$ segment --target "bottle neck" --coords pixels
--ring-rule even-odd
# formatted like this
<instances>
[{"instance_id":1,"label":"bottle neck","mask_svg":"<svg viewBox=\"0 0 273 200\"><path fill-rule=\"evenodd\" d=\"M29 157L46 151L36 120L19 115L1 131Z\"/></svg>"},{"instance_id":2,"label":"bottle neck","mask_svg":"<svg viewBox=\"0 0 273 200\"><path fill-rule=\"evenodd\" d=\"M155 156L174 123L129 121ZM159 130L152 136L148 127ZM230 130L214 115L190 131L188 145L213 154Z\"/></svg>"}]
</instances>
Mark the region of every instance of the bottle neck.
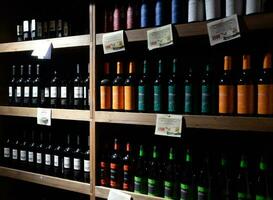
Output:
<instances>
[{"instance_id":1,"label":"bottle neck","mask_svg":"<svg viewBox=\"0 0 273 200\"><path fill-rule=\"evenodd\" d=\"M36 72L37 78L39 75L40 66L38 64L36 67Z\"/></svg>"}]
</instances>

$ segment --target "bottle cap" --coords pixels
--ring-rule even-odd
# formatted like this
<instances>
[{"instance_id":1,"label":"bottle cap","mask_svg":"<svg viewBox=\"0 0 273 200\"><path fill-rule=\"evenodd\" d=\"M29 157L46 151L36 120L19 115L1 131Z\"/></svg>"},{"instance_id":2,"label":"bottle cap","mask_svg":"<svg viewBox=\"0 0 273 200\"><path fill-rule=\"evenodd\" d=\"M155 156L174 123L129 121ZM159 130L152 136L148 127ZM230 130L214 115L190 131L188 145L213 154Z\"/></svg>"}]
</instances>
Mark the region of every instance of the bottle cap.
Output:
<instances>
[{"instance_id":1,"label":"bottle cap","mask_svg":"<svg viewBox=\"0 0 273 200\"><path fill-rule=\"evenodd\" d=\"M243 70L251 69L250 68L250 55L243 55Z\"/></svg>"},{"instance_id":2,"label":"bottle cap","mask_svg":"<svg viewBox=\"0 0 273 200\"><path fill-rule=\"evenodd\" d=\"M231 56L225 56L224 59L224 70L231 70L231 63L232 61Z\"/></svg>"},{"instance_id":3,"label":"bottle cap","mask_svg":"<svg viewBox=\"0 0 273 200\"><path fill-rule=\"evenodd\" d=\"M264 59L263 63L263 67L264 69L268 69L272 67L272 54L268 52L265 56Z\"/></svg>"}]
</instances>

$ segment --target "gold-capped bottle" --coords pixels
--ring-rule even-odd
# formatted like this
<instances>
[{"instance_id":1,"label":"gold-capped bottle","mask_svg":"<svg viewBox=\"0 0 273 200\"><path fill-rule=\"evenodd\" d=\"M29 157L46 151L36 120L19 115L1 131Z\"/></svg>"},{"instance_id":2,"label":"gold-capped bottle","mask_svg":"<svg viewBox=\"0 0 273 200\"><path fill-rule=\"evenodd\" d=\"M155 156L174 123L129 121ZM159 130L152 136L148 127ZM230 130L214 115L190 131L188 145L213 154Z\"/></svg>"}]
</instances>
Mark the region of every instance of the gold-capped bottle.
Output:
<instances>
[{"instance_id":1,"label":"gold-capped bottle","mask_svg":"<svg viewBox=\"0 0 273 200\"><path fill-rule=\"evenodd\" d=\"M125 110L124 109L124 80L122 75L123 73L122 64L121 62L117 62L117 73L115 79L113 80L112 87L112 110L117 111Z\"/></svg>"},{"instance_id":2,"label":"gold-capped bottle","mask_svg":"<svg viewBox=\"0 0 273 200\"><path fill-rule=\"evenodd\" d=\"M129 75L125 81L124 86L124 105L125 111L134 111L136 108L135 101L136 103L136 89L135 72L135 63L131 61L129 63Z\"/></svg>"}]
</instances>

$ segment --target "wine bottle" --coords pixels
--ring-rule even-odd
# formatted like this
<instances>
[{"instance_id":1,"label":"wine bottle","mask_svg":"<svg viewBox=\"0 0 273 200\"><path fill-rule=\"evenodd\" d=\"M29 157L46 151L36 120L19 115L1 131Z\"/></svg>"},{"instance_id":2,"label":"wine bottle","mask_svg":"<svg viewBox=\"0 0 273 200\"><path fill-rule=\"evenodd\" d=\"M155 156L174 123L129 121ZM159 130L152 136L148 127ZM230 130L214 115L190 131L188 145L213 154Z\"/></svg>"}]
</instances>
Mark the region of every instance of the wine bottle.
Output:
<instances>
[{"instance_id":1,"label":"wine bottle","mask_svg":"<svg viewBox=\"0 0 273 200\"><path fill-rule=\"evenodd\" d=\"M23 105L26 106L30 106L31 104L31 98L32 90L31 92L32 86L31 88L32 83L31 70L31 65L28 65L28 72L27 79L26 77L24 81L23 98Z\"/></svg>"},{"instance_id":2,"label":"wine bottle","mask_svg":"<svg viewBox=\"0 0 273 200\"><path fill-rule=\"evenodd\" d=\"M147 194L148 192L148 181L147 166L146 161L144 155L144 149L143 145L140 145L139 150L138 156L136 160L135 170L134 183L134 192L136 193Z\"/></svg>"},{"instance_id":3,"label":"wine bottle","mask_svg":"<svg viewBox=\"0 0 273 200\"><path fill-rule=\"evenodd\" d=\"M218 106L218 110L219 114L224 115L230 115L234 113L234 104L235 88L234 83L232 78L231 69L232 64L231 61L232 61L230 56L225 56L224 59L224 71L222 76L220 79L218 89L219 100L217 101L219 102Z\"/></svg>"},{"instance_id":4,"label":"wine bottle","mask_svg":"<svg viewBox=\"0 0 273 200\"><path fill-rule=\"evenodd\" d=\"M33 129L31 132L31 136L28 143L27 160L28 158L28 167L27 167L29 171L35 171L36 159L36 149L35 136L35 132Z\"/></svg>"},{"instance_id":5,"label":"wine bottle","mask_svg":"<svg viewBox=\"0 0 273 200\"><path fill-rule=\"evenodd\" d=\"M198 200L209 199L210 196L209 191L209 163L208 158L209 160L207 153L203 158L200 169L199 170L197 184L197 198Z\"/></svg>"},{"instance_id":6,"label":"wine bottle","mask_svg":"<svg viewBox=\"0 0 273 200\"><path fill-rule=\"evenodd\" d=\"M169 150L168 158L165 169L164 180L164 184L163 182L164 188L164 198L169 199L175 199L175 192L176 194L175 187L175 174L177 169L176 168L175 157L175 153L173 148L171 147Z\"/></svg>"},{"instance_id":7,"label":"wine bottle","mask_svg":"<svg viewBox=\"0 0 273 200\"><path fill-rule=\"evenodd\" d=\"M23 69L23 65L21 65L20 68L20 76L16 83L15 101L15 103L17 106L21 106L23 103L23 95L24 97L23 90L24 84Z\"/></svg>"},{"instance_id":8,"label":"wine bottle","mask_svg":"<svg viewBox=\"0 0 273 200\"><path fill-rule=\"evenodd\" d=\"M151 26L150 13L151 10L150 6L150 2L147 0L142 0L140 10L140 28L145 28Z\"/></svg>"},{"instance_id":9,"label":"wine bottle","mask_svg":"<svg viewBox=\"0 0 273 200\"><path fill-rule=\"evenodd\" d=\"M153 107L153 111L156 112L161 112L165 111L163 109L164 102L163 101L163 94L165 94L164 85L165 83L163 77L163 67L162 60L159 60L158 63L158 70L156 78L153 85L153 100L154 98Z\"/></svg>"},{"instance_id":10,"label":"wine bottle","mask_svg":"<svg viewBox=\"0 0 273 200\"><path fill-rule=\"evenodd\" d=\"M258 166L258 171L256 176L255 193L255 199L261 200L264 199L271 199L269 198L268 189L268 179L269 181L268 174L268 168L267 163L264 157L262 156L261 155L260 160Z\"/></svg>"},{"instance_id":11,"label":"wine bottle","mask_svg":"<svg viewBox=\"0 0 273 200\"><path fill-rule=\"evenodd\" d=\"M49 20L48 29L48 34L49 38L55 38L56 36L56 20L55 19L51 19Z\"/></svg>"},{"instance_id":12,"label":"wine bottle","mask_svg":"<svg viewBox=\"0 0 273 200\"><path fill-rule=\"evenodd\" d=\"M36 76L33 80L32 85L32 90L31 88L32 93L31 98L32 96L31 101L31 105L37 107L41 105L41 89L40 72L40 66L38 63L36 66Z\"/></svg>"},{"instance_id":13,"label":"wine bottle","mask_svg":"<svg viewBox=\"0 0 273 200\"><path fill-rule=\"evenodd\" d=\"M90 139L88 135L87 144L88 142L87 149L84 153L84 157L83 170L83 181L87 183L90 183Z\"/></svg>"},{"instance_id":14,"label":"wine bottle","mask_svg":"<svg viewBox=\"0 0 273 200\"><path fill-rule=\"evenodd\" d=\"M12 148L12 143L9 137L6 137L5 143L3 145L3 163L1 163L5 166L10 166L11 164Z\"/></svg>"},{"instance_id":15,"label":"wine bottle","mask_svg":"<svg viewBox=\"0 0 273 200\"><path fill-rule=\"evenodd\" d=\"M76 67L76 73L73 83L73 107L77 109L82 109L83 105L83 82L81 77L80 74L79 64L77 64Z\"/></svg>"},{"instance_id":16,"label":"wine bottle","mask_svg":"<svg viewBox=\"0 0 273 200\"><path fill-rule=\"evenodd\" d=\"M221 17L221 0L205 0L205 8L206 20L211 20L216 19Z\"/></svg>"},{"instance_id":17,"label":"wine bottle","mask_svg":"<svg viewBox=\"0 0 273 200\"><path fill-rule=\"evenodd\" d=\"M54 108L58 107L59 105L60 89L59 78L57 74L57 72L55 69L53 77L50 82L50 106Z\"/></svg>"},{"instance_id":18,"label":"wine bottle","mask_svg":"<svg viewBox=\"0 0 273 200\"><path fill-rule=\"evenodd\" d=\"M16 26L17 30L17 40L18 42L23 41L23 25L18 25Z\"/></svg>"},{"instance_id":19,"label":"wine bottle","mask_svg":"<svg viewBox=\"0 0 273 200\"><path fill-rule=\"evenodd\" d=\"M189 66L188 71L185 76L184 83L184 107L183 112L186 114L192 114L194 111L194 100L193 83L193 77L192 68L190 67Z\"/></svg>"},{"instance_id":20,"label":"wine bottle","mask_svg":"<svg viewBox=\"0 0 273 200\"><path fill-rule=\"evenodd\" d=\"M82 181L83 181L83 152L81 148L81 144L80 137L78 134L76 137L76 145L74 149L72 157L73 157L73 175L73 180Z\"/></svg>"},{"instance_id":21,"label":"wine bottle","mask_svg":"<svg viewBox=\"0 0 273 200\"><path fill-rule=\"evenodd\" d=\"M90 92L89 87L90 89L89 80L89 75L90 77L89 69L90 67L88 63L88 72L87 76L83 82L83 105L84 109L89 110L90 106Z\"/></svg>"},{"instance_id":22,"label":"wine bottle","mask_svg":"<svg viewBox=\"0 0 273 200\"><path fill-rule=\"evenodd\" d=\"M171 76L170 77L168 81L168 113L177 113L178 111L177 105L178 99L177 91L178 87L176 77L176 71L177 59L173 59L173 63Z\"/></svg>"},{"instance_id":23,"label":"wine bottle","mask_svg":"<svg viewBox=\"0 0 273 200\"><path fill-rule=\"evenodd\" d=\"M254 100L255 102L255 95L254 97L255 92L254 83L252 76L252 72L250 66L250 56L248 55L244 55L243 58L243 69L240 75L237 86L237 114L242 115L253 115L254 113L255 105Z\"/></svg>"},{"instance_id":24,"label":"wine bottle","mask_svg":"<svg viewBox=\"0 0 273 200\"><path fill-rule=\"evenodd\" d=\"M71 137L69 133L66 136L66 145L63 151L63 156L62 160L63 167L62 165L63 173L63 177L68 179L72 179L73 156L73 151L74 151L71 145Z\"/></svg>"},{"instance_id":25,"label":"wine bottle","mask_svg":"<svg viewBox=\"0 0 273 200\"><path fill-rule=\"evenodd\" d=\"M33 40L37 39L37 26L36 19L32 19L31 22L30 26L31 28L30 27L31 33L31 39Z\"/></svg>"},{"instance_id":26,"label":"wine bottle","mask_svg":"<svg viewBox=\"0 0 273 200\"><path fill-rule=\"evenodd\" d=\"M142 76L139 80L138 85L138 92L137 96L138 100L138 111L141 112L146 112L150 111L150 105L149 96L151 89L151 84L150 79L148 73L148 64L146 60L144 60L143 65L143 72Z\"/></svg>"},{"instance_id":27,"label":"wine bottle","mask_svg":"<svg viewBox=\"0 0 273 200\"><path fill-rule=\"evenodd\" d=\"M126 79L124 83L124 110L127 111L135 111L136 105L135 107L136 95L136 86L135 69L135 63L131 61L129 63L129 75Z\"/></svg>"},{"instance_id":28,"label":"wine bottle","mask_svg":"<svg viewBox=\"0 0 273 200\"><path fill-rule=\"evenodd\" d=\"M60 81L60 104L61 108L68 108L69 106L69 89L68 82L65 78L64 76Z\"/></svg>"},{"instance_id":29,"label":"wine bottle","mask_svg":"<svg viewBox=\"0 0 273 200\"><path fill-rule=\"evenodd\" d=\"M137 10L134 9L134 3L136 3L132 0L128 0L126 12L126 29L131 29L135 28L135 13L133 13Z\"/></svg>"},{"instance_id":30,"label":"wine bottle","mask_svg":"<svg viewBox=\"0 0 273 200\"><path fill-rule=\"evenodd\" d=\"M27 167L27 145L28 147L27 140L27 134L26 130L23 130L23 136L20 142L19 147L19 151L18 149L19 155L19 161L20 169L24 169L24 171Z\"/></svg>"},{"instance_id":31,"label":"wine bottle","mask_svg":"<svg viewBox=\"0 0 273 200\"><path fill-rule=\"evenodd\" d=\"M63 20L62 19L58 19L57 21L56 30L56 37L63 37Z\"/></svg>"},{"instance_id":32,"label":"wine bottle","mask_svg":"<svg viewBox=\"0 0 273 200\"><path fill-rule=\"evenodd\" d=\"M48 21L43 21L43 25L42 23L43 29L42 27L43 33L43 37L44 39L49 37L48 33L49 35L48 30Z\"/></svg>"},{"instance_id":33,"label":"wine bottle","mask_svg":"<svg viewBox=\"0 0 273 200\"><path fill-rule=\"evenodd\" d=\"M245 5L246 11L245 9L245 14L248 15L257 13L262 12L262 0L246 0Z\"/></svg>"},{"instance_id":34,"label":"wine bottle","mask_svg":"<svg viewBox=\"0 0 273 200\"><path fill-rule=\"evenodd\" d=\"M188 22L190 22L203 21L204 19L204 0L189 0L188 3Z\"/></svg>"},{"instance_id":35,"label":"wine bottle","mask_svg":"<svg viewBox=\"0 0 273 200\"><path fill-rule=\"evenodd\" d=\"M60 141L59 137L55 136L54 140L55 142L54 141L53 154L52 152L53 156L53 172L54 176L59 177L63 176L62 175L62 168L63 164L62 161L63 163L62 156L63 150L61 144L60 146L61 141Z\"/></svg>"},{"instance_id":36,"label":"wine bottle","mask_svg":"<svg viewBox=\"0 0 273 200\"><path fill-rule=\"evenodd\" d=\"M99 180L99 184L100 186L109 187L110 183L110 152L109 150L108 143L104 143L101 155L99 159L99 176L98 174Z\"/></svg>"},{"instance_id":37,"label":"wine bottle","mask_svg":"<svg viewBox=\"0 0 273 200\"><path fill-rule=\"evenodd\" d=\"M19 160L19 151L20 145L19 141L18 137L19 139L18 135L14 135L12 144L11 149L11 166L14 168L18 168Z\"/></svg>"},{"instance_id":38,"label":"wine bottle","mask_svg":"<svg viewBox=\"0 0 273 200\"><path fill-rule=\"evenodd\" d=\"M23 23L23 39L24 41L32 39L30 37L30 28L29 21L28 20L24 20Z\"/></svg>"},{"instance_id":39,"label":"wine bottle","mask_svg":"<svg viewBox=\"0 0 273 200\"><path fill-rule=\"evenodd\" d=\"M121 163L122 159L120 152L120 145L118 141L119 140L115 138L114 143L114 148L110 158L110 187L113 188L117 189L121 189L121 184L122 178L121 180L122 172L122 167Z\"/></svg>"},{"instance_id":40,"label":"wine bottle","mask_svg":"<svg viewBox=\"0 0 273 200\"><path fill-rule=\"evenodd\" d=\"M122 66L121 62L117 62L117 72L116 76L113 81L112 86L112 110L117 111L125 110L124 109L124 84L123 73Z\"/></svg>"},{"instance_id":41,"label":"wine bottle","mask_svg":"<svg viewBox=\"0 0 273 200\"><path fill-rule=\"evenodd\" d=\"M43 137L44 139L44 133L41 131L40 130L39 137L39 138L36 144L35 154L36 153L35 157L36 165L35 163L36 172L41 173L43 173L44 165L44 142Z\"/></svg>"},{"instance_id":42,"label":"wine bottle","mask_svg":"<svg viewBox=\"0 0 273 200\"><path fill-rule=\"evenodd\" d=\"M239 0L240 1L236 0L226 0L225 5L226 6L225 11L226 14L225 15L226 17L230 16L234 14L241 15L243 14L243 2L245 1Z\"/></svg>"},{"instance_id":43,"label":"wine bottle","mask_svg":"<svg viewBox=\"0 0 273 200\"><path fill-rule=\"evenodd\" d=\"M45 174L52 175L53 173L53 164L54 158L53 153L52 136L51 130L48 130L47 135L47 137L45 141L44 153L43 157L44 155L44 170Z\"/></svg>"},{"instance_id":44,"label":"wine bottle","mask_svg":"<svg viewBox=\"0 0 273 200\"><path fill-rule=\"evenodd\" d=\"M104 63L104 76L102 80L100 82L100 109L103 110L110 110L112 105L111 98L112 98L112 94L110 77L110 68L109 70L110 65L109 62L105 62L107 63Z\"/></svg>"},{"instance_id":45,"label":"wine bottle","mask_svg":"<svg viewBox=\"0 0 273 200\"><path fill-rule=\"evenodd\" d=\"M12 67L12 75L9 82L9 94L8 98L9 96L8 101L9 105L14 105L15 103L15 98L16 82L16 75L15 70L16 68L14 64Z\"/></svg>"},{"instance_id":46,"label":"wine bottle","mask_svg":"<svg viewBox=\"0 0 273 200\"><path fill-rule=\"evenodd\" d=\"M132 150L129 142L127 142L126 145L126 150L125 154L122 159L123 165L123 171L122 188L123 190L132 191L133 191L133 176L134 172L133 167L133 159Z\"/></svg>"},{"instance_id":47,"label":"wine bottle","mask_svg":"<svg viewBox=\"0 0 273 200\"><path fill-rule=\"evenodd\" d=\"M39 19L34 20L36 21L36 39L42 39L43 37L43 32L42 21Z\"/></svg>"}]
</instances>

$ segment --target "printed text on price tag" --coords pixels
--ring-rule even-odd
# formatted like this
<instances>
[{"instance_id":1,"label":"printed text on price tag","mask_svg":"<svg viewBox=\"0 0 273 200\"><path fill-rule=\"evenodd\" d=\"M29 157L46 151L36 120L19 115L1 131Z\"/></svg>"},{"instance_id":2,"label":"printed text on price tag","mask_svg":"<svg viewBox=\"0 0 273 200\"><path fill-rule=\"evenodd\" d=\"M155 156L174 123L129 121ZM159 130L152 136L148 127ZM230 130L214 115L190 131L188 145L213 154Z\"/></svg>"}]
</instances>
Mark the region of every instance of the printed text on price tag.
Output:
<instances>
[{"instance_id":1,"label":"printed text on price tag","mask_svg":"<svg viewBox=\"0 0 273 200\"><path fill-rule=\"evenodd\" d=\"M122 30L120 31L119 31L108 33L103 34L102 40L103 46L104 54L114 53L116 52L125 51L124 35L124 31Z\"/></svg>"},{"instance_id":2,"label":"printed text on price tag","mask_svg":"<svg viewBox=\"0 0 273 200\"><path fill-rule=\"evenodd\" d=\"M52 111L51 109L43 108L37 108L37 124L42 125L51 126Z\"/></svg>"},{"instance_id":3,"label":"printed text on price tag","mask_svg":"<svg viewBox=\"0 0 273 200\"><path fill-rule=\"evenodd\" d=\"M156 124L155 135L167 136L174 137L181 137L182 129L182 119L183 119L182 115L175 115L161 114L157 114L156 119Z\"/></svg>"},{"instance_id":4,"label":"printed text on price tag","mask_svg":"<svg viewBox=\"0 0 273 200\"><path fill-rule=\"evenodd\" d=\"M152 29L147 31L147 35L148 49L151 50L153 49L165 47L173 44L173 36L172 25L161 26L163 27L154 28Z\"/></svg>"}]
</instances>

